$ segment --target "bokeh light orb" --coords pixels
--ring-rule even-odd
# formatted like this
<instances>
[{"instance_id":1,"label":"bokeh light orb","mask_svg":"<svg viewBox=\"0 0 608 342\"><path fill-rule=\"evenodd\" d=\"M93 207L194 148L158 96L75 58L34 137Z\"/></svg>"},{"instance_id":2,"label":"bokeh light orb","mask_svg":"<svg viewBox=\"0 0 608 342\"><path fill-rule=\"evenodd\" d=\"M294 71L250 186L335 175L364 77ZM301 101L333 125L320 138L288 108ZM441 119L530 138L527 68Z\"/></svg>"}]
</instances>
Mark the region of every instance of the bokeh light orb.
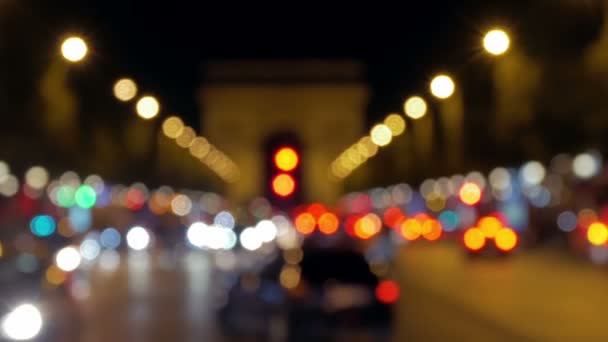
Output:
<instances>
[{"instance_id":1,"label":"bokeh light orb","mask_svg":"<svg viewBox=\"0 0 608 342\"><path fill-rule=\"evenodd\" d=\"M452 96L455 91L455 86L454 82L450 76L444 74L440 74L434 78L431 82L430 87L431 93L436 97L440 99L446 99Z\"/></svg>"},{"instance_id":2,"label":"bokeh light orb","mask_svg":"<svg viewBox=\"0 0 608 342\"><path fill-rule=\"evenodd\" d=\"M504 252L507 252L512 250L516 247L518 240L517 234L512 229L506 228L501 228L496 234L494 238L495 244L498 249Z\"/></svg>"},{"instance_id":3,"label":"bokeh light orb","mask_svg":"<svg viewBox=\"0 0 608 342\"><path fill-rule=\"evenodd\" d=\"M201 222L195 222L189 226L186 232L186 237L189 243L196 247L201 248L205 247L207 244L207 232L209 231L209 227L205 223Z\"/></svg>"},{"instance_id":4,"label":"bokeh light orb","mask_svg":"<svg viewBox=\"0 0 608 342\"><path fill-rule=\"evenodd\" d=\"M414 219L406 219L401 226L401 233L404 238L409 241L413 241L418 239L422 233L422 224L418 220Z\"/></svg>"},{"instance_id":5,"label":"bokeh light orb","mask_svg":"<svg viewBox=\"0 0 608 342\"><path fill-rule=\"evenodd\" d=\"M40 166L34 166L27 170L25 177L25 181L27 185L31 188L36 190L40 190L44 188L47 184L49 180L49 176L48 171L44 168Z\"/></svg>"},{"instance_id":6,"label":"bokeh light orb","mask_svg":"<svg viewBox=\"0 0 608 342\"><path fill-rule=\"evenodd\" d=\"M540 162L536 161L530 161L523 165L520 171L520 177L522 181L528 185L537 185L541 183L544 179L546 174L546 170L544 166Z\"/></svg>"},{"instance_id":7,"label":"bokeh light orb","mask_svg":"<svg viewBox=\"0 0 608 342\"><path fill-rule=\"evenodd\" d=\"M211 145L208 141L208 140L203 137L200 137L200 136L193 139L189 147L190 154L194 157L198 159L201 159L205 157L211 150Z\"/></svg>"},{"instance_id":8,"label":"bokeh light orb","mask_svg":"<svg viewBox=\"0 0 608 342\"><path fill-rule=\"evenodd\" d=\"M318 227L320 232L326 235L330 235L336 233L339 227L340 223L338 217L334 214L330 212L326 212L321 215L318 220Z\"/></svg>"},{"instance_id":9,"label":"bokeh light orb","mask_svg":"<svg viewBox=\"0 0 608 342\"><path fill-rule=\"evenodd\" d=\"M295 181L292 176L288 174L283 173L276 176L272 181L272 191L279 196L283 197L287 197L293 194L295 190L296 186Z\"/></svg>"},{"instance_id":10,"label":"bokeh light orb","mask_svg":"<svg viewBox=\"0 0 608 342\"><path fill-rule=\"evenodd\" d=\"M277 168L283 171L291 171L297 167L299 163L299 156L297 152L293 148L289 147L284 147L279 149L274 156L274 162Z\"/></svg>"},{"instance_id":11,"label":"bokeh light orb","mask_svg":"<svg viewBox=\"0 0 608 342\"><path fill-rule=\"evenodd\" d=\"M588 226L587 236L588 240L592 245L599 246L606 244L608 241L608 227L603 223L599 222L595 222Z\"/></svg>"},{"instance_id":12,"label":"bokeh light orb","mask_svg":"<svg viewBox=\"0 0 608 342\"><path fill-rule=\"evenodd\" d=\"M158 101L155 97L151 96L144 96L137 101L136 108L137 115L146 120L151 119L157 116L160 110L160 105Z\"/></svg>"},{"instance_id":13,"label":"bokeh light orb","mask_svg":"<svg viewBox=\"0 0 608 342\"><path fill-rule=\"evenodd\" d=\"M449 210L448 210L441 212L438 218L441 223L443 230L447 232L452 232L456 230L457 229L460 222L460 218L456 212Z\"/></svg>"},{"instance_id":14,"label":"bokeh light orb","mask_svg":"<svg viewBox=\"0 0 608 342\"><path fill-rule=\"evenodd\" d=\"M197 135L193 128L192 128L188 126L184 126L179 132L175 139L176 139L176 144L181 147L184 148L189 148L192 144Z\"/></svg>"},{"instance_id":15,"label":"bokeh light orb","mask_svg":"<svg viewBox=\"0 0 608 342\"><path fill-rule=\"evenodd\" d=\"M87 238L82 241L79 248L80 253L82 258L86 260L91 261L97 258L101 251L101 246L98 241L94 238Z\"/></svg>"},{"instance_id":16,"label":"bokeh light orb","mask_svg":"<svg viewBox=\"0 0 608 342\"><path fill-rule=\"evenodd\" d=\"M1 177L0 178L0 195L2 195L6 197L11 197L17 194L19 190L19 181L16 176L9 174L8 175Z\"/></svg>"},{"instance_id":17,"label":"bokeh light orb","mask_svg":"<svg viewBox=\"0 0 608 342\"><path fill-rule=\"evenodd\" d=\"M254 229L256 228L248 227L241 232L240 237L240 243L243 248L250 251L254 251L258 249L262 246L263 242L258 230Z\"/></svg>"},{"instance_id":18,"label":"bokeh light orb","mask_svg":"<svg viewBox=\"0 0 608 342\"><path fill-rule=\"evenodd\" d=\"M21 304L8 313L2 320L2 334L12 340L20 341L25 340L31 340L37 336L43 327L43 319L41 313L38 308L31 304Z\"/></svg>"},{"instance_id":19,"label":"bokeh light orb","mask_svg":"<svg viewBox=\"0 0 608 342\"><path fill-rule=\"evenodd\" d=\"M51 235L55 232L56 228L56 222L51 216L45 215L34 216L30 222L30 229L33 234L39 237L46 237Z\"/></svg>"},{"instance_id":20,"label":"bokeh light orb","mask_svg":"<svg viewBox=\"0 0 608 342\"><path fill-rule=\"evenodd\" d=\"M171 208L173 213L178 216L184 216L188 215L191 211L192 207L192 202L189 197L183 194L178 194L172 199L171 204Z\"/></svg>"},{"instance_id":21,"label":"bokeh light orb","mask_svg":"<svg viewBox=\"0 0 608 342\"><path fill-rule=\"evenodd\" d=\"M103 230L100 234L100 242L103 247L109 249L117 249L121 242L121 236L119 232L114 228L110 227Z\"/></svg>"},{"instance_id":22,"label":"bokeh light orb","mask_svg":"<svg viewBox=\"0 0 608 342\"><path fill-rule=\"evenodd\" d=\"M278 230L275 224L270 220L260 220L262 221L258 222L255 228L258 232L259 235L262 242L269 242L273 241L276 237L278 232Z\"/></svg>"},{"instance_id":23,"label":"bokeh light orb","mask_svg":"<svg viewBox=\"0 0 608 342\"><path fill-rule=\"evenodd\" d=\"M511 183L511 177L509 171L504 168L500 167L492 170L488 177L490 184L493 188L500 190L504 190L509 188Z\"/></svg>"},{"instance_id":24,"label":"bokeh light orb","mask_svg":"<svg viewBox=\"0 0 608 342\"><path fill-rule=\"evenodd\" d=\"M308 212L304 212L295 217L294 223L296 230L300 233L304 235L309 235L313 233L316 226L316 219L312 214Z\"/></svg>"},{"instance_id":25,"label":"bokeh light orb","mask_svg":"<svg viewBox=\"0 0 608 342\"><path fill-rule=\"evenodd\" d=\"M500 29L493 29L487 33L484 37L483 42L484 49L489 53L496 56L501 55L507 52L510 46L510 39L508 34L504 30Z\"/></svg>"},{"instance_id":26,"label":"bokeh light orb","mask_svg":"<svg viewBox=\"0 0 608 342\"><path fill-rule=\"evenodd\" d=\"M498 232L503 228L501 223L496 217L490 216L486 216L479 220L478 226L484 234L485 238L494 238Z\"/></svg>"},{"instance_id":27,"label":"bokeh light orb","mask_svg":"<svg viewBox=\"0 0 608 342\"><path fill-rule=\"evenodd\" d=\"M140 226L135 226L128 231L126 237L127 243L130 248L134 250L138 251L146 249L149 245L151 240L150 235L146 229Z\"/></svg>"},{"instance_id":28,"label":"bokeh light orb","mask_svg":"<svg viewBox=\"0 0 608 342\"><path fill-rule=\"evenodd\" d=\"M393 135L390 129L387 125L383 124L378 124L373 127L370 132L370 137L372 142L376 145L382 147L387 146L392 140Z\"/></svg>"},{"instance_id":29,"label":"bokeh light orb","mask_svg":"<svg viewBox=\"0 0 608 342\"><path fill-rule=\"evenodd\" d=\"M482 193L481 189L479 185L473 182L465 182L461 187L459 193L459 197L462 202L467 205L471 206L475 205L479 203L481 199Z\"/></svg>"},{"instance_id":30,"label":"bokeh light orb","mask_svg":"<svg viewBox=\"0 0 608 342\"><path fill-rule=\"evenodd\" d=\"M406 129L406 123L402 116L398 114L390 114L385 118L384 123L389 129L391 132L393 137L394 136L398 136L404 133Z\"/></svg>"},{"instance_id":31,"label":"bokeh light orb","mask_svg":"<svg viewBox=\"0 0 608 342\"><path fill-rule=\"evenodd\" d=\"M63 57L67 60L71 62L78 62L84 59L85 56L87 55L88 49L87 45L83 39L79 37L73 36L65 39L61 46L61 50Z\"/></svg>"},{"instance_id":32,"label":"bokeh light orb","mask_svg":"<svg viewBox=\"0 0 608 342\"><path fill-rule=\"evenodd\" d=\"M575 213L571 211L565 211L561 213L560 213L557 218L557 222L558 228L562 231L567 232L571 232L575 230L577 226L578 222L578 221L577 217Z\"/></svg>"},{"instance_id":33,"label":"bokeh light orb","mask_svg":"<svg viewBox=\"0 0 608 342\"><path fill-rule=\"evenodd\" d=\"M375 293L377 300L385 304L389 304L393 303L398 300L400 294L400 290L399 286L395 281L389 280L384 280L379 283L376 288Z\"/></svg>"},{"instance_id":34,"label":"bokeh light orb","mask_svg":"<svg viewBox=\"0 0 608 342\"><path fill-rule=\"evenodd\" d=\"M479 251L484 247L486 243L486 239L484 233L478 228L469 228L465 233L463 237L463 241L466 248L472 251Z\"/></svg>"},{"instance_id":35,"label":"bokeh light orb","mask_svg":"<svg viewBox=\"0 0 608 342\"><path fill-rule=\"evenodd\" d=\"M226 211L220 211L214 218L214 224L221 227L225 228L232 229L235 227L235 219L233 215L230 212Z\"/></svg>"},{"instance_id":36,"label":"bokeh light orb","mask_svg":"<svg viewBox=\"0 0 608 342\"><path fill-rule=\"evenodd\" d=\"M596 157L589 153L582 153L575 157L572 163L572 170L575 176L581 179L589 179L593 177L599 173L601 166L601 162Z\"/></svg>"},{"instance_id":37,"label":"bokeh light orb","mask_svg":"<svg viewBox=\"0 0 608 342\"><path fill-rule=\"evenodd\" d=\"M128 78L122 78L115 82L113 89L114 96L120 101L125 102L132 100L137 94L137 85L132 79Z\"/></svg>"},{"instance_id":38,"label":"bokeh light orb","mask_svg":"<svg viewBox=\"0 0 608 342\"><path fill-rule=\"evenodd\" d=\"M84 209L88 209L94 206L97 200L97 194L95 190L92 186L86 185L81 185L76 191L74 195L75 204Z\"/></svg>"},{"instance_id":39,"label":"bokeh light orb","mask_svg":"<svg viewBox=\"0 0 608 342\"><path fill-rule=\"evenodd\" d=\"M62 185L64 186L60 186L56 193L56 198L57 202L61 207L65 208L69 208L75 205L75 193L76 191L72 186L68 185Z\"/></svg>"},{"instance_id":40,"label":"bokeh light orb","mask_svg":"<svg viewBox=\"0 0 608 342\"><path fill-rule=\"evenodd\" d=\"M412 96L405 101L404 105L404 109L405 113L409 118L414 119L419 119L425 116L427 112L427 105L425 101L422 97L416 96Z\"/></svg>"},{"instance_id":41,"label":"bokeh light orb","mask_svg":"<svg viewBox=\"0 0 608 342\"><path fill-rule=\"evenodd\" d=\"M183 121L179 117L175 116L171 116L171 117L166 118L162 125L162 130L165 135L170 138L175 139L180 136L185 126Z\"/></svg>"},{"instance_id":42,"label":"bokeh light orb","mask_svg":"<svg viewBox=\"0 0 608 342\"><path fill-rule=\"evenodd\" d=\"M63 248L58 251L55 257L55 261L58 268L66 272L71 272L75 270L80 265L81 261L81 257L80 253L78 249L72 246L68 246Z\"/></svg>"}]
</instances>

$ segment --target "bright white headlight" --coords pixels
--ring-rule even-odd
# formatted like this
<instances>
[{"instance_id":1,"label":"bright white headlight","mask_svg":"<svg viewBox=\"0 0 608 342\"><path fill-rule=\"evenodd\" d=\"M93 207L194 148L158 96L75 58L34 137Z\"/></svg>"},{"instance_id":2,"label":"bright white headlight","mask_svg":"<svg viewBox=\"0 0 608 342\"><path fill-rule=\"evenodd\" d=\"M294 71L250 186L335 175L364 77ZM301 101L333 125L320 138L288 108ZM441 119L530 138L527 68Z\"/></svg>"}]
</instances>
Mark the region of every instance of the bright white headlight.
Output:
<instances>
[{"instance_id":1,"label":"bright white headlight","mask_svg":"<svg viewBox=\"0 0 608 342\"><path fill-rule=\"evenodd\" d=\"M5 316L2 321L2 329L3 335L13 340L29 340L37 336L42 328L43 322L41 313L33 304L23 304L18 306Z\"/></svg>"}]
</instances>

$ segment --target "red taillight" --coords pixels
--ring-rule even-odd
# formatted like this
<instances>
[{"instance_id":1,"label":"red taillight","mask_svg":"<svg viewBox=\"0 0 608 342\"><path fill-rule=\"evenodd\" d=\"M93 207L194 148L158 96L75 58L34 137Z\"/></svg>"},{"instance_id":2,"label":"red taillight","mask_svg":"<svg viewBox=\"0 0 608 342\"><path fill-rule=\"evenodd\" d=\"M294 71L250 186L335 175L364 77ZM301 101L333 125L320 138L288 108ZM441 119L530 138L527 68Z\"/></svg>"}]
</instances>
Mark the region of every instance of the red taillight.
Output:
<instances>
[{"instance_id":1,"label":"red taillight","mask_svg":"<svg viewBox=\"0 0 608 342\"><path fill-rule=\"evenodd\" d=\"M376 288L375 294L377 299L381 302L387 304L391 304L397 301L399 297L400 293L399 285L395 281L389 280L381 281Z\"/></svg>"}]
</instances>

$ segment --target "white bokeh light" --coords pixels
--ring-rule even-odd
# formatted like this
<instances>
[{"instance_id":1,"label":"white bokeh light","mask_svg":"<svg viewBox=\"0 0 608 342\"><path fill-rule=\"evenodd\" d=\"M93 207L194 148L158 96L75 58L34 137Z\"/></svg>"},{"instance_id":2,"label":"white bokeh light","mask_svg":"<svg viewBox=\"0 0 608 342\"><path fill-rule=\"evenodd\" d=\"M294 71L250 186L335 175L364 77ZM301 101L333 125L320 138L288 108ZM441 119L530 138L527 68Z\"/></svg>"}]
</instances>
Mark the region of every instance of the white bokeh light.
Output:
<instances>
[{"instance_id":1,"label":"white bokeh light","mask_svg":"<svg viewBox=\"0 0 608 342\"><path fill-rule=\"evenodd\" d=\"M206 246L206 232L209 228L205 223L201 222L196 222L191 224L186 233L186 237L189 243L198 248L202 248Z\"/></svg>"},{"instance_id":2,"label":"white bokeh light","mask_svg":"<svg viewBox=\"0 0 608 342\"><path fill-rule=\"evenodd\" d=\"M268 220L262 220L256 225L256 229L258 230L260 238L261 238L262 242L269 242L273 241L276 237L277 235L277 228L276 226L272 221Z\"/></svg>"},{"instance_id":3,"label":"white bokeh light","mask_svg":"<svg viewBox=\"0 0 608 342\"><path fill-rule=\"evenodd\" d=\"M97 240L93 239L86 239L81 242L79 250L82 257L83 258L90 261L96 259L99 255L101 251L101 247Z\"/></svg>"},{"instance_id":4,"label":"white bokeh light","mask_svg":"<svg viewBox=\"0 0 608 342\"><path fill-rule=\"evenodd\" d=\"M32 339L38 335L42 328L43 324L42 316L38 308L31 304L21 304L15 308L4 317L2 321L2 331L4 336L14 340L28 340Z\"/></svg>"},{"instance_id":5,"label":"white bokeh light","mask_svg":"<svg viewBox=\"0 0 608 342\"><path fill-rule=\"evenodd\" d=\"M49 180L49 176L48 171L44 168L40 166L36 166L29 168L25 175L25 181L28 186L36 190L40 190L44 188L47 184Z\"/></svg>"},{"instance_id":6,"label":"white bokeh light","mask_svg":"<svg viewBox=\"0 0 608 342\"><path fill-rule=\"evenodd\" d=\"M583 179L587 179L591 178L599 173L601 165L601 162L596 157L589 153L582 153L575 157L572 163L572 170L575 175L579 178Z\"/></svg>"},{"instance_id":7,"label":"white bokeh light","mask_svg":"<svg viewBox=\"0 0 608 342\"><path fill-rule=\"evenodd\" d=\"M127 243L130 248L137 251L146 249L150 243L150 235L146 229L140 226L135 226L129 230L126 236Z\"/></svg>"},{"instance_id":8,"label":"white bokeh light","mask_svg":"<svg viewBox=\"0 0 608 342\"><path fill-rule=\"evenodd\" d=\"M261 247L263 242L260 235L259 231L252 227L248 227L241 232L240 237L240 242L242 247L253 252Z\"/></svg>"},{"instance_id":9,"label":"white bokeh light","mask_svg":"<svg viewBox=\"0 0 608 342\"><path fill-rule=\"evenodd\" d=\"M488 178L490 183L493 188L500 190L504 190L510 187L511 179L510 173L507 169L499 167L491 171Z\"/></svg>"},{"instance_id":10,"label":"white bokeh light","mask_svg":"<svg viewBox=\"0 0 608 342\"><path fill-rule=\"evenodd\" d=\"M528 185L538 185L544 180L546 173L545 167L541 163L537 161L530 161L522 166L521 171L520 169L520 174L522 181Z\"/></svg>"},{"instance_id":11,"label":"white bokeh light","mask_svg":"<svg viewBox=\"0 0 608 342\"><path fill-rule=\"evenodd\" d=\"M75 270L80 265L81 261L81 256L79 252L76 248L72 246L61 248L56 255L55 259L57 267L66 272L70 272Z\"/></svg>"}]
</instances>

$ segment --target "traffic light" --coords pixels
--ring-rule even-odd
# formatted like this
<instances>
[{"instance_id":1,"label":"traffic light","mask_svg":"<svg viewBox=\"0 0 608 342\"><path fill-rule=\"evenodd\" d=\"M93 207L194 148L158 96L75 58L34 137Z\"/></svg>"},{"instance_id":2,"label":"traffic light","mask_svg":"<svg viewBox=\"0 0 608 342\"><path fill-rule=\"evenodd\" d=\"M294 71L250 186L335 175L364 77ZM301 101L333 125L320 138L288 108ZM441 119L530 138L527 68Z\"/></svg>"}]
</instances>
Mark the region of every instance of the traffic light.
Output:
<instances>
[{"instance_id":1,"label":"traffic light","mask_svg":"<svg viewBox=\"0 0 608 342\"><path fill-rule=\"evenodd\" d=\"M275 206L285 210L297 205L301 198L301 182L300 171L301 159L299 147L296 140L289 136L280 136L270 140L267 146L267 188L266 195Z\"/></svg>"}]
</instances>

